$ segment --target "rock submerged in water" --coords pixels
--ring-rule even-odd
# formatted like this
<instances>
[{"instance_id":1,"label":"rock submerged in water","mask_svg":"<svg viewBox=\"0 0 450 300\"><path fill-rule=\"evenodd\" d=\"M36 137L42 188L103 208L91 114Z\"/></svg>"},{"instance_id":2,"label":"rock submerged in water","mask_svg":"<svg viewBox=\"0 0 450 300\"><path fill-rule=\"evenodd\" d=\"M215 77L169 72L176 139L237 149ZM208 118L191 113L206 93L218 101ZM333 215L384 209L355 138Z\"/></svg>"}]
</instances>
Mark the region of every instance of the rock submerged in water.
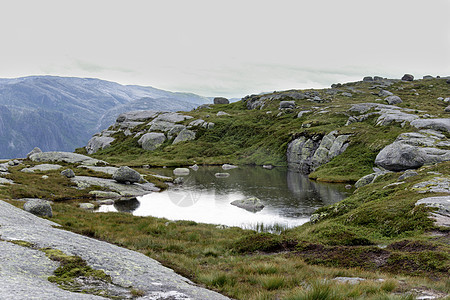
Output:
<instances>
[{"instance_id":1,"label":"rock submerged in water","mask_svg":"<svg viewBox=\"0 0 450 300\"><path fill-rule=\"evenodd\" d=\"M50 206L49 201L38 199L30 199L24 204L23 209L26 211L38 216L51 217L53 216L52 211L51 204Z\"/></svg>"},{"instance_id":2,"label":"rock submerged in water","mask_svg":"<svg viewBox=\"0 0 450 300\"><path fill-rule=\"evenodd\" d=\"M115 171L112 177L115 180L120 183L135 183L140 181L141 179L141 175L136 171L126 166L121 167Z\"/></svg>"},{"instance_id":3,"label":"rock submerged in water","mask_svg":"<svg viewBox=\"0 0 450 300\"><path fill-rule=\"evenodd\" d=\"M228 173L215 173L215 177L218 178L225 178L230 176L230 174Z\"/></svg>"},{"instance_id":4,"label":"rock submerged in water","mask_svg":"<svg viewBox=\"0 0 450 300\"><path fill-rule=\"evenodd\" d=\"M249 198L240 200L236 200L230 203L230 204L246 210L252 212L256 212L261 211L264 207L264 206L260 200L261 199L259 199L255 197L253 197Z\"/></svg>"},{"instance_id":5,"label":"rock submerged in water","mask_svg":"<svg viewBox=\"0 0 450 300\"><path fill-rule=\"evenodd\" d=\"M177 176L184 176L189 175L190 172L188 168L177 168L173 170L173 174Z\"/></svg>"}]
</instances>

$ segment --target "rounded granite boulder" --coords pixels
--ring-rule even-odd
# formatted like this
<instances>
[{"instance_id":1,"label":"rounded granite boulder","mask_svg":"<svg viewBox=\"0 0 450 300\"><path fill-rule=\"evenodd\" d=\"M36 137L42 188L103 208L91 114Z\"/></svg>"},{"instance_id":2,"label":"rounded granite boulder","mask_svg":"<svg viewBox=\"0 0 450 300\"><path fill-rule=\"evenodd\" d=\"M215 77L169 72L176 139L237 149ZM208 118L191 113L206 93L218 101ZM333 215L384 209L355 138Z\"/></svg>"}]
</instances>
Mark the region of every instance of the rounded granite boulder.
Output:
<instances>
[{"instance_id":1,"label":"rounded granite boulder","mask_svg":"<svg viewBox=\"0 0 450 300\"><path fill-rule=\"evenodd\" d=\"M132 183L139 182L141 179L141 175L136 171L126 166L121 167L115 171L112 178L118 182L121 183Z\"/></svg>"},{"instance_id":2,"label":"rounded granite boulder","mask_svg":"<svg viewBox=\"0 0 450 300\"><path fill-rule=\"evenodd\" d=\"M30 199L25 203L23 207L25 211L29 212L37 216L51 217L53 216L52 211L51 204L50 206L49 201L38 199Z\"/></svg>"}]
</instances>

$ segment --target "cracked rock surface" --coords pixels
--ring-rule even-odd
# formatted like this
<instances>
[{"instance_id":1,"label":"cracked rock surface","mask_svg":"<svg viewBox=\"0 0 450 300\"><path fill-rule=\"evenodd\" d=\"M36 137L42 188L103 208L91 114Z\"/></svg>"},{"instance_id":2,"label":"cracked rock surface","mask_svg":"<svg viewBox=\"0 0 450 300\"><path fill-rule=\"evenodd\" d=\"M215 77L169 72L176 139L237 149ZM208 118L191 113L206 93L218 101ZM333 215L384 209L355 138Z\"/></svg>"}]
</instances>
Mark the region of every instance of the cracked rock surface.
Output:
<instances>
[{"instance_id":1,"label":"cracked rock surface","mask_svg":"<svg viewBox=\"0 0 450 300\"><path fill-rule=\"evenodd\" d=\"M133 251L57 228L58 224L35 216L0 200L0 258L2 262L0 269L0 295L6 299L105 299L101 297L70 292L61 289L51 283L47 279L58 265L46 257L41 251L13 244L6 241L19 240L29 242L40 248L47 248L58 249L69 255L81 256L93 269L100 269L112 277L113 283L125 287L131 286L141 290L146 294L138 299L229 299L217 293L197 286L187 279L177 274L172 270L163 266L158 262L140 253Z\"/></svg>"}]
</instances>

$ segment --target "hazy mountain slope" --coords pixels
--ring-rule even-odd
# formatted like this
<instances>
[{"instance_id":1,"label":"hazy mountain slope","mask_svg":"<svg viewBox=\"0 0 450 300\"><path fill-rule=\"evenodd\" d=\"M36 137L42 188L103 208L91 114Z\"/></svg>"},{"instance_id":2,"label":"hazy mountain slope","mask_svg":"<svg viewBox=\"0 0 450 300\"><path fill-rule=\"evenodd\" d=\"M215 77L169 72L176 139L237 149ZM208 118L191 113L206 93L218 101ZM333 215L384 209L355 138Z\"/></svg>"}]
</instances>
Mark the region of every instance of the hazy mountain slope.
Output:
<instances>
[{"instance_id":1,"label":"hazy mountain slope","mask_svg":"<svg viewBox=\"0 0 450 300\"><path fill-rule=\"evenodd\" d=\"M131 109L180 110L189 110L199 105L209 102L206 98L191 93L174 93L150 87L134 86L126 86L115 83L97 79L57 77L51 76L32 76L23 78L9 79L0 79L0 147L0 157L18 157L23 156L34 147L39 146L43 151L56 150L72 151L86 143L92 134L108 126L118 113ZM154 99L145 101L141 98ZM101 122L104 118L109 122ZM135 100L139 100L134 106Z\"/></svg>"}]
</instances>

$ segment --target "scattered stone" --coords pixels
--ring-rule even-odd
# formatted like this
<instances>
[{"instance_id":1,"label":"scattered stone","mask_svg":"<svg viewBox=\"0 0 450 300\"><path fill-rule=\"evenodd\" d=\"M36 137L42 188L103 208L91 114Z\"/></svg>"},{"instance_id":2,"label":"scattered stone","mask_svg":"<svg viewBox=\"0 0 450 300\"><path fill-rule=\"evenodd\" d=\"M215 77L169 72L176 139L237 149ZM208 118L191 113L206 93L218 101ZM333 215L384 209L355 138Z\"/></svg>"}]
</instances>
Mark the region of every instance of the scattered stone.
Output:
<instances>
[{"instance_id":1,"label":"scattered stone","mask_svg":"<svg viewBox=\"0 0 450 300\"><path fill-rule=\"evenodd\" d=\"M238 168L237 166L229 164L223 164L222 167L223 170L228 170Z\"/></svg>"},{"instance_id":2,"label":"scattered stone","mask_svg":"<svg viewBox=\"0 0 450 300\"><path fill-rule=\"evenodd\" d=\"M279 105L279 109L290 109L295 108L295 101L281 101Z\"/></svg>"},{"instance_id":3,"label":"scattered stone","mask_svg":"<svg viewBox=\"0 0 450 300\"><path fill-rule=\"evenodd\" d=\"M173 170L173 174L177 176L184 176L189 175L190 172L188 168L177 168Z\"/></svg>"},{"instance_id":4,"label":"scattered stone","mask_svg":"<svg viewBox=\"0 0 450 300\"><path fill-rule=\"evenodd\" d=\"M173 144L178 144L176 143L187 141L194 140L196 135L195 131L194 131L187 129L183 129L177 136L173 142Z\"/></svg>"},{"instance_id":5,"label":"scattered stone","mask_svg":"<svg viewBox=\"0 0 450 300\"><path fill-rule=\"evenodd\" d=\"M45 175L44 174L41 178L45 180L49 178L49 176Z\"/></svg>"},{"instance_id":6,"label":"scattered stone","mask_svg":"<svg viewBox=\"0 0 450 300\"><path fill-rule=\"evenodd\" d=\"M386 90L380 90L380 93L379 91L378 96L383 97L391 96L395 95L391 92Z\"/></svg>"},{"instance_id":7,"label":"scattered stone","mask_svg":"<svg viewBox=\"0 0 450 300\"><path fill-rule=\"evenodd\" d=\"M215 115L220 116L229 116L231 115L227 113L222 111L220 111Z\"/></svg>"},{"instance_id":8,"label":"scattered stone","mask_svg":"<svg viewBox=\"0 0 450 300\"><path fill-rule=\"evenodd\" d=\"M363 82L369 82L374 81L373 77L369 76L367 76L363 78Z\"/></svg>"},{"instance_id":9,"label":"scattered stone","mask_svg":"<svg viewBox=\"0 0 450 300\"><path fill-rule=\"evenodd\" d=\"M173 182L175 184L182 184L184 182L184 178L182 177L178 177L174 179Z\"/></svg>"},{"instance_id":10,"label":"scattered stone","mask_svg":"<svg viewBox=\"0 0 450 300\"><path fill-rule=\"evenodd\" d=\"M120 198L121 196L121 195L115 192L107 191L103 191L93 190L95 191L90 191L89 194L94 196L97 198Z\"/></svg>"},{"instance_id":11,"label":"scattered stone","mask_svg":"<svg viewBox=\"0 0 450 300\"><path fill-rule=\"evenodd\" d=\"M255 197L253 197L249 198L240 200L236 200L230 203L230 204L246 210L252 212L256 212L261 211L264 207L264 206L260 200L261 199L259 199Z\"/></svg>"},{"instance_id":12,"label":"scattered stone","mask_svg":"<svg viewBox=\"0 0 450 300\"><path fill-rule=\"evenodd\" d=\"M407 170L400 176L399 176L398 180L401 181L405 180L407 178L416 176L419 174L416 171L412 170Z\"/></svg>"},{"instance_id":13,"label":"scattered stone","mask_svg":"<svg viewBox=\"0 0 450 300\"><path fill-rule=\"evenodd\" d=\"M217 97L213 99L214 103L215 104L229 104L229 100L223 97Z\"/></svg>"},{"instance_id":14,"label":"scattered stone","mask_svg":"<svg viewBox=\"0 0 450 300\"><path fill-rule=\"evenodd\" d=\"M29 159L31 155L38 153L42 153L42 150L40 148L36 147L28 153L26 157L28 159Z\"/></svg>"},{"instance_id":15,"label":"scattered stone","mask_svg":"<svg viewBox=\"0 0 450 300\"><path fill-rule=\"evenodd\" d=\"M297 118L301 118L303 115L312 112L309 110L304 110L306 111L301 111L298 113Z\"/></svg>"},{"instance_id":16,"label":"scattered stone","mask_svg":"<svg viewBox=\"0 0 450 300\"><path fill-rule=\"evenodd\" d=\"M93 136L88 142L85 148L88 154L92 154L98 152L96 151L101 150L107 148L108 148L115 139L111 137L107 136Z\"/></svg>"},{"instance_id":17,"label":"scattered stone","mask_svg":"<svg viewBox=\"0 0 450 300\"><path fill-rule=\"evenodd\" d=\"M400 97L396 96L389 96L385 98L385 102L386 100L389 105L391 105L398 104L403 102Z\"/></svg>"},{"instance_id":18,"label":"scattered stone","mask_svg":"<svg viewBox=\"0 0 450 300\"><path fill-rule=\"evenodd\" d=\"M347 92L343 92L342 95L343 96L348 97L352 97L353 95L352 94Z\"/></svg>"},{"instance_id":19,"label":"scattered stone","mask_svg":"<svg viewBox=\"0 0 450 300\"><path fill-rule=\"evenodd\" d=\"M116 170L112 177L115 180L120 183L135 183L141 181L141 175L136 171L126 166L123 166Z\"/></svg>"},{"instance_id":20,"label":"scattered stone","mask_svg":"<svg viewBox=\"0 0 450 300\"><path fill-rule=\"evenodd\" d=\"M79 208L87 210L93 210L95 208L94 204L90 203L80 203L79 206Z\"/></svg>"},{"instance_id":21,"label":"scattered stone","mask_svg":"<svg viewBox=\"0 0 450 300\"><path fill-rule=\"evenodd\" d=\"M165 135L162 133L151 132L145 134L138 140L138 144L145 150L152 151L156 149L162 145L166 139Z\"/></svg>"},{"instance_id":22,"label":"scattered stone","mask_svg":"<svg viewBox=\"0 0 450 300\"><path fill-rule=\"evenodd\" d=\"M366 281L366 279L357 277L335 277L337 278L332 279L341 283L355 284L359 284L361 282Z\"/></svg>"},{"instance_id":23,"label":"scattered stone","mask_svg":"<svg viewBox=\"0 0 450 300\"><path fill-rule=\"evenodd\" d=\"M432 179L427 181L415 184L412 188L412 190L418 193L426 193L430 192L439 193L449 193L450 195L450 178L446 177L436 177Z\"/></svg>"},{"instance_id":24,"label":"scattered stone","mask_svg":"<svg viewBox=\"0 0 450 300\"><path fill-rule=\"evenodd\" d=\"M61 175L62 175L68 178L71 178L75 177L75 174L73 170L69 169L64 169L66 170L61 171Z\"/></svg>"},{"instance_id":25,"label":"scattered stone","mask_svg":"<svg viewBox=\"0 0 450 300\"><path fill-rule=\"evenodd\" d=\"M83 155L75 153L65 152L44 152L40 153L31 154L30 158L32 161L39 162L47 162L51 161L64 162L72 164L96 165L107 165L107 163L103 161L99 160Z\"/></svg>"},{"instance_id":26,"label":"scattered stone","mask_svg":"<svg viewBox=\"0 0 450 300\"><path fill-rule=\"evenodd\" d=\"M450 112L450 105L448 106L443 110L446 112Z\"/></svg>"},{"instance_id":27,"label":"scattered stone","mask_svg":"<svg viewBox=\"0 0 450 300\"><path fill-rule=\"evenodd\" d=\"M189 168L195 171L197 171L199 168L200 167L196 164L193 165L189 167Z\"/></svg>"},{"instance_id":28,"label":"scattered stone","mask_svg":"<svg viewBox=\"0 0 450 300\"><path fill-rule=\"evenodd\" d=\"M114 200L110 199L106 199L104 200L99 200L95 202L99 205L112 205L114 204Z\"/></svg>"},{"instance_id":29,"label":"scattered stone","mask_svg":"<svg viewBox=\"0 0 450 300\"><path fill-rule=\"evenodd\" d=\"M14 184L13 180L8 179L4 178L1 178L0 176L0 185L7 184Z\"/></svg>"},{"instance_id":30,"label":"scattered stone","mask_svg":"<svg viewBox=\"0 0 450 300\"><path fill-rule=\"evenodd\" d=\"M405 74L401 79L401 80L406 81L412 81L414 80L414 76L410 74Z\"/></svg>"},{"instance_id":31,"label":"scattered stone","mask_svg":"<svg viewBox=\"0 0 450 300\"><path fill-rule=\"evenodd\" d=\"M230 176L230 174L228 173L215 173L215 177L218 178L225 178Z\"/></svg>"},{"instance_id":32,"label":"scattered stone","mask_svg":"<svg viewBox=\"0 0 450 300\"><path fill-rule=\"evenodd\" d=\"M24 204L23 209L26 211L38 216L48 217L52 217L53 216L52 211L51 205L50 205L49 201L38 199L30 199Z\"/></svg>"}]
</instances>

